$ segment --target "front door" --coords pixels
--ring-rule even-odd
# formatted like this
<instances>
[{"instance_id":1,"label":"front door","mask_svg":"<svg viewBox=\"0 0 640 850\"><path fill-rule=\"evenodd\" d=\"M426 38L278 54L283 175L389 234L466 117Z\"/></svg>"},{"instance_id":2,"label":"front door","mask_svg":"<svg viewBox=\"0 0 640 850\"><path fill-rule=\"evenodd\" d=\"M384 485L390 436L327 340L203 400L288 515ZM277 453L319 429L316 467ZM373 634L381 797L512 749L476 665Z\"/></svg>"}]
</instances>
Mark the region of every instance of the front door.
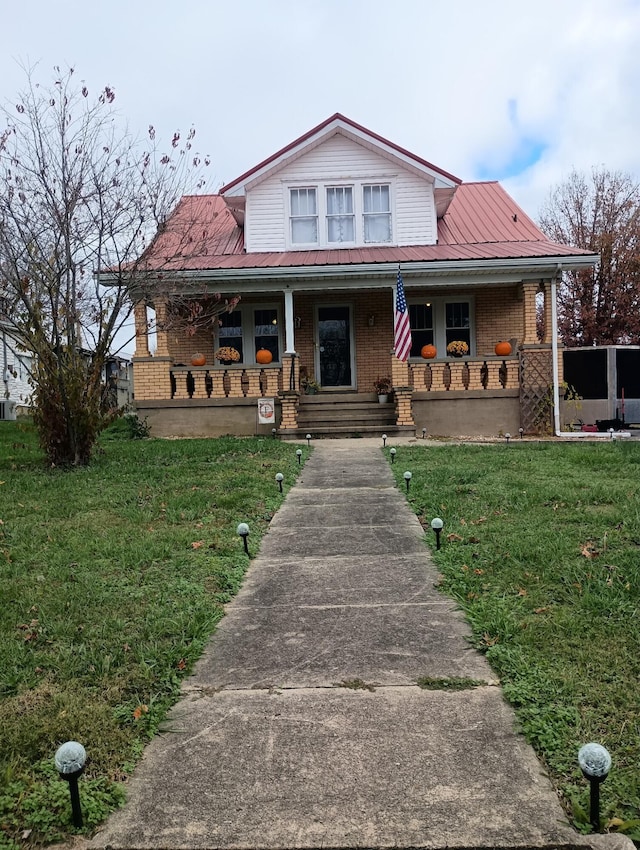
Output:
<instances>
[{"instance_id":1,"label":"front door","mask_svg":"<svg viewBox=\"0 0 640 850\"><path fill-rule=\"evenodd\" d=\"M330 306L328 307L318 307L317 318L318 348L318 360L320 383L323 388L338 387L352 387L353 383L352 377L351 312L349 306Z\"/></svg>"}]
</instances>

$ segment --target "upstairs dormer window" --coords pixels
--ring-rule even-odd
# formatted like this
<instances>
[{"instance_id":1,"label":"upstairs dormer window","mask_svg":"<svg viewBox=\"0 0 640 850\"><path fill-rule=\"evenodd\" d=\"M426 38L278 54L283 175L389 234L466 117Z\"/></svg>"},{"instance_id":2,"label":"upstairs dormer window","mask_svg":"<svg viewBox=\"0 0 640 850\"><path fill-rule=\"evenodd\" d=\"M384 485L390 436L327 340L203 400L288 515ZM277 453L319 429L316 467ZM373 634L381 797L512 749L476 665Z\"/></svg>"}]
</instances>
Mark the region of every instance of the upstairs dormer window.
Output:
<instances>
[{"instance_id":1,"label":"upstairs dormer window","mask_svg":"<svg viewBox=\"0 0 640 850\"><path fill-rule=\"evenodd\" d=\"M353 200L353 189L349 186L343 187L330 187L326 189L327 211L326 219L327 225L327 240L328 244L341 243L355 243L355 222Z\"/></svg>"},{"instance_id":2,"label":"upstairs dormer window","mask_svg":"<svg viewBox=\"0 0 640 850\"><path fill-rule=\"evenodd\" d=\"M291 214L290 218L291 230L291 241L293 245L318 244L318 219L317 192L316 187L291 189L290 194Z\"/></svg>"},{"instance_id":3,"label":"upstairs dormer window","mask_svg":"<svg viewBox=\"0 0 640 850\"><path fill-rule=\"evenodd\" d=\"M391 219L390 196L390 186L384 185L364 185L363 190L363 219L364 241L368 243L387 243L391 241Z\"/></svg>"},{"instance_id":4,"label":"upstairs dormer window","mask_svg":"<svg viewBox=\"0 0 640 850\"><path fill-rule=\"evenodd\" d=\"M315 247L328 248L391 244L394 238L392 183L371 183L355 180L343 185L320 183L315 186L289 187L289 207L288 238L290 247L302 249Z\"/></svg>"}]
</instances>

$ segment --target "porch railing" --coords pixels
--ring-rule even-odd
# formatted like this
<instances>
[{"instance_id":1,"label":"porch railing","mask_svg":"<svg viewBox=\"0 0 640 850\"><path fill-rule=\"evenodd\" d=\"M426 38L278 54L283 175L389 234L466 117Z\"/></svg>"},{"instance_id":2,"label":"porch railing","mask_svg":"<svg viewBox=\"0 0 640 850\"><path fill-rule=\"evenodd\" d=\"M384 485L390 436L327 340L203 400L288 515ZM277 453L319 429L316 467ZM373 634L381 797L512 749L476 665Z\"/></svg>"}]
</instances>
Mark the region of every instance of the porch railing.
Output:
<instances>
[{"instance_id":1,"label":"porch railing","mask_svg":"<svg viewBox=\"0 0 640 850\"><path fill-rule=\"evenodd\" d=\"M282 370L280 366L233 366L217 369L206 367L180 367L174 366L170 373L172 399L208 399L272 397L277 395L282 388Z\"/></svg>"},{"instance_id":2,"label":"porch railing","mask_svg":"<svg viewBox=\"0 0 640 850\"><path fill-rule=\"evenodd\" d=\"M484 357L484 358L466 358L457 360L435 361L409 365L410 380L415 392L460 391L483 391L519 389L519 358Z\"/></svg>"}]
</instances>

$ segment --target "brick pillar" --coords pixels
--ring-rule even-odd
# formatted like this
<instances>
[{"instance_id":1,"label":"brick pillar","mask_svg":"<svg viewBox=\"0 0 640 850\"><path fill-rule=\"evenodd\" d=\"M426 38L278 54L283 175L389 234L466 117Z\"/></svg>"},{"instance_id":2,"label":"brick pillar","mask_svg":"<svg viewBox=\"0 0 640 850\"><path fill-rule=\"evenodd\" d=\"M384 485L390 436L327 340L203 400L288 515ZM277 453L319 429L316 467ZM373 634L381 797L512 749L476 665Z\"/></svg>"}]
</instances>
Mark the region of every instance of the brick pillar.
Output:
<instances>
[{"instance_id":1,"label":"brick pillar","mask_svg":"<svg viewBox=\"0 0 640 850\"><path fill-rule=\"evenodd\" d=\"M536 312L536 297L539 287L538 282L525 282L522 284L523 292L523 309L524 313L523 320L524 330L523 345L534 345L538 343L537 333Z\"/></svg>"},{"instance_id":2,"label":"brick pillar","mask_svg":"<svg viewBox=\"0 0 640 850\"><path fill-rule=\"evenodd\" d=\"M156 318L156 331L157 343L156 356L160 356L165 357L169 356L169 352L168 333L166 329L167 311L167 305L165 300L159 300L155 302Z\"/></svg>"},{"instance_id":3,"label":"brick pillar","mask_svg":"<svg viewBox=\"0 0 640 850\"><path fill-rule=\"evenodd\" d=\"M396 425L403 425L414 426L414 421L412 411L412 403L413 387L410 383L410 374L408 361L401 361L392 353L392 379L396 408Z\"/></svg>"},{"instance_id":4,"label":"brick pillar","mask_svg":"<svg viewBox=\"0 0 640 850\"><path fill-rule=\"evenodd\" d=\"M287 391L281 393L281 418L280 427L281 431L295 431L298 426L298 421L297 417L299 398L299 393L295 391Z\"/></svg>"},{"instance_id":5,"label":"brick pillar","mask_svg":"<svg viewBox=\"0 0 640 850\"><path fill-rule=\"evenodd\" d=\"M544 281L544 333L543 342L547 344L552 344L552 322L551 281Z\"/></svg>"},{"instance_id":6,"label":"brick pillar","mask_svg":"<svg viewBox=\"0 0 640 850\"><path fill-rule=\"evenodd\" d=\"M148 325L147 306L145 301L140 301L135 303L134 308L134 315L136 342L135 357L150 357L148 341Z\"/></svg>"},{"instance_id":7,"label":"brick pillar","mask_svg":"<svg viewBox=\"0 0 640 850\"><path fill-rule=\"evenodd\" d=\"M171 384L170 373L172 362L170 358L148 357L150 358L133 358L133 376L135 399L140 400L156 399L167 400L171 398Z\"/></svg>"}]
</instances>

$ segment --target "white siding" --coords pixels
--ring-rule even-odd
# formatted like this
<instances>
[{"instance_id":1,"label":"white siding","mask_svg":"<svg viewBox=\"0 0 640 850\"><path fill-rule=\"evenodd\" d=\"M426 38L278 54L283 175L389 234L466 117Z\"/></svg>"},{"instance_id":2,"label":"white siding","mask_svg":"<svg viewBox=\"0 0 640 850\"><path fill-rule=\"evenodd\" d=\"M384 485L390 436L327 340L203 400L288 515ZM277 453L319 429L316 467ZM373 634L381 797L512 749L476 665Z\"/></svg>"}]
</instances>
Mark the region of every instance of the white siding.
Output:
<instances>
[{"instance_id":1,"label":"white siding","mask_svg":"<svg viewBox=\"0 0 640 850\"><path fill-rule=\"evenodd\" d=\"M2 373L0 377L2 390L0 400L13 402L18 409L30 407L32 388L28 382L31 363L31 356L27 353L15 351L15 344L8 333L4 332L4 338L0 343L3 347L0 351L0 365Z\"/></svg>"},{"instance_id":2,"label":"white siding","mask_svg":"<svg viewBox=\"0 0 640 850\"><path fill-rule=\"evenodd\" d=\"M286 250L288 245L287 188L290 183L313 186L319 182L345 182L352 181L391 182L395 245L435 244L437 229L432 185L424 178L406 168L401 164L338 134L332 137L260 182L256 187L247 189L245 229L245 243L247 252Z\"/></svg>"}]
</instances>

